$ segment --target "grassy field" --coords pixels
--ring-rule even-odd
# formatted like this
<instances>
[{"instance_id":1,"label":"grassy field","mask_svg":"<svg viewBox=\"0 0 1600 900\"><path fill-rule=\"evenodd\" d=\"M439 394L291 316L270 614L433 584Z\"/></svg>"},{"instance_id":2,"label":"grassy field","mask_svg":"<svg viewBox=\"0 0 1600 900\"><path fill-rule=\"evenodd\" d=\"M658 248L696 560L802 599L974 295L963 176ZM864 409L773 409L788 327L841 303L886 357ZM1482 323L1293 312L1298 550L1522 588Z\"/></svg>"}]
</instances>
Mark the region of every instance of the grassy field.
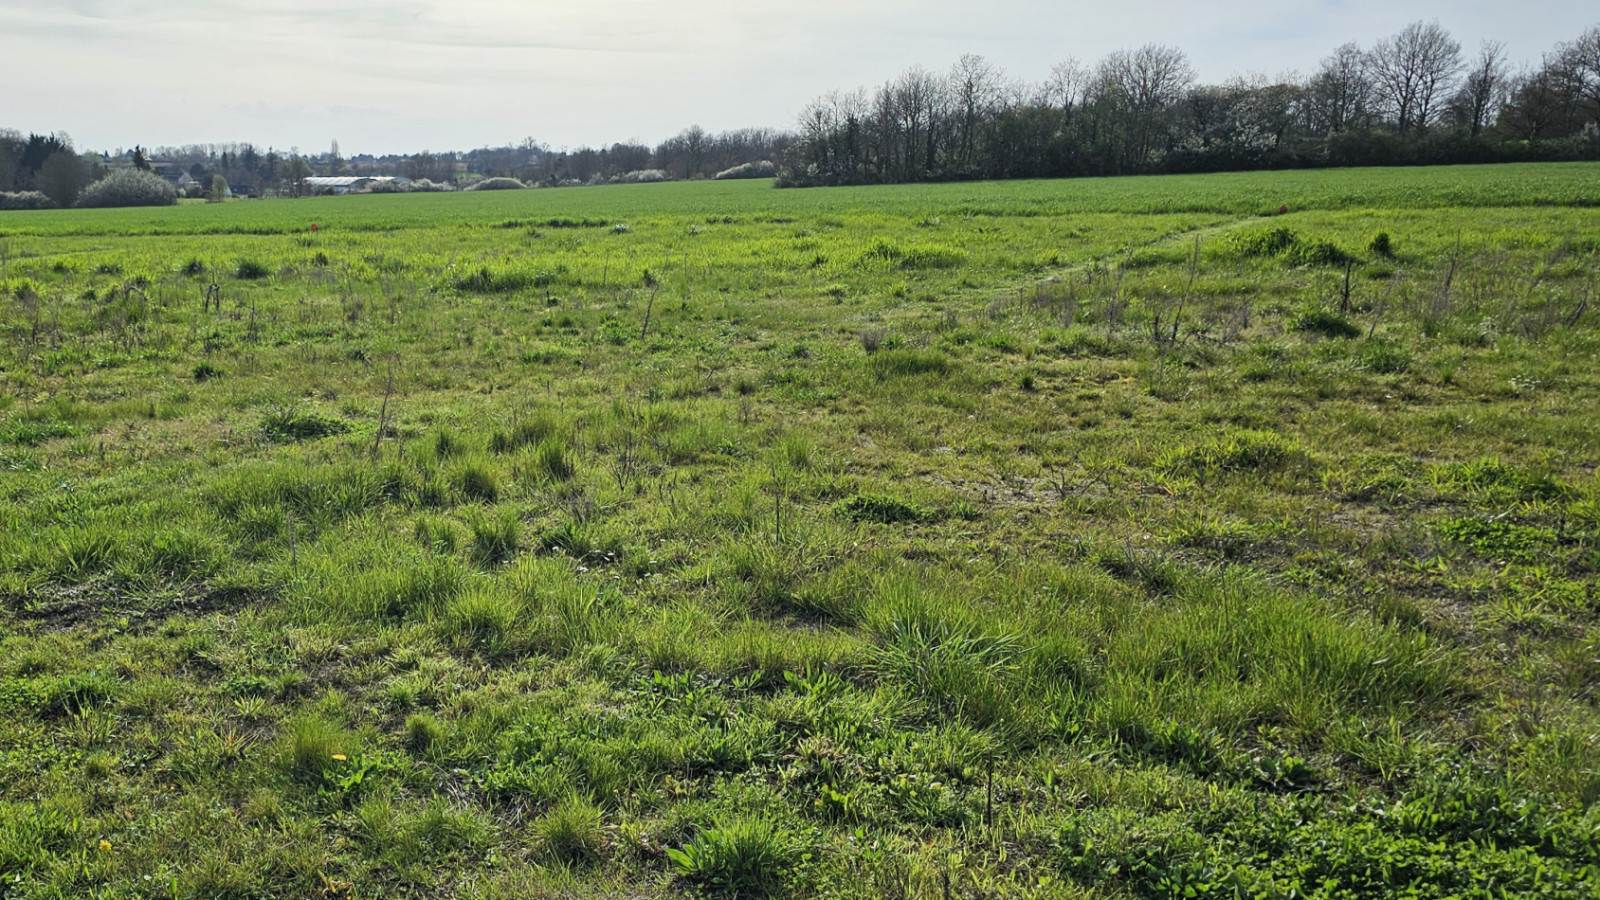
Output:
<instances>
[{"instance_id":1,"label":"grassy field","mask_svg":"<svg viewBox=\"0 0 1600 900\"><path fill-rule=\"evenodd\" d=\"M1600 888L1600 483L1600 165L1568 164L777 191L753 181L247 202L142 210L0 213L0 899L326 897L1593 897Z\"/></svg>"}]
</instances>

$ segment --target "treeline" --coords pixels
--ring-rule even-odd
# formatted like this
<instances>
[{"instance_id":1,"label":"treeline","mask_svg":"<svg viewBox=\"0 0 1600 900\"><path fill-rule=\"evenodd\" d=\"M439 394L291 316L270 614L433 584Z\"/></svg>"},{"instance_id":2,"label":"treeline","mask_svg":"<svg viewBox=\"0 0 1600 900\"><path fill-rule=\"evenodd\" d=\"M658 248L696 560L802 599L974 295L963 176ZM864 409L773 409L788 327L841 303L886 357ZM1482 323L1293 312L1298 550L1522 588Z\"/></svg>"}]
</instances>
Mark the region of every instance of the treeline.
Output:
<instances>
[{"instance_id":1,"label":"treeline","mask_svg":"<svg viewBox=\"0 0 1600 900\"><path fill-rule=\"evenodd\" d=\"M469 177L512 177L531 185L555 186L608 183L651 172L654 180L685 180L714 178L746 164L780 159L793 136L775 129L749 128L713 133L693 125L655 146L622 141L608 146L556 150L531 138L514 147L487 148L449 155L426 153L373 160L375 167L388 166L409 177L439 180L447 163L461 162L459 174Z\"/></svg>"},{"instance_id":2,"label":"treeline","mask_svg":"<svg viewBox=\"0 0 1600 900\"><path fill-rule=\"evenodd\" d=\"M986 59L968 54L943 74L914 67L875 90L831 91L806 106L794 132L754 127L712 134L695 125L656 145L626 142L558 150L530 138L513 145L462 151L344 157L336 141L319 155L239 144L212 144L80 154L65 134L31 135L0 129L0 208L70 207L88 186L123 168L150 170L192 197L217 193L297 195L310 175L404 175L416 181L415 189L454 189L496 176L546 186L779 175L779 185L859 184L990 178L1057 177L1335 166L1430 164L1532 160L1600 159L1600 24L1550 50L1537 65L1512 66L1499 42L1485 41L1471 55L1438 23L1416 22L1367 49L1349 42L1320 61L1310 76L1238 76L1220 84L1201 84L1181 49L1155 45L1112 53L1093 65L1063 62L1040 85L1015 81Z\"/></svg>"},{"instance_id":3,"label":"treeline","mask_svg":"<svg viewBox=\"0 0 1600 900\"><path fill-rule=\"evenodd\" d=\"M22 209L70 206L85 187L104 176L105 172L97 157L80 157L66 134L26 135L10 129L0 129L0 209Z\"/></svg>"},{"instance_id":4,"label":"treeline","mask_svg":"<svg viewBox=\"0 0 1600 900\"><path fill-rule=\"evenodd\" d=\"M836 91L814 100L802 113L779 183L791 185L859 184L990 178L1055 177L1333 166L1422 164L1600 158L1600 25L1551 50L1537 66L1513 68L1501 43L1486 40L1472 56L1438 23L1416 22L1368 49L1349 42L1321 61L1309 77L1238 76L1221 84L1201 84L1181 49L1154 45L1112 53L1091 67L1071 61L1058 65L1043 84L1019 84L981 56L964 56L945 74L914 68L874 90Z\"/></svg>"}]
</instances>

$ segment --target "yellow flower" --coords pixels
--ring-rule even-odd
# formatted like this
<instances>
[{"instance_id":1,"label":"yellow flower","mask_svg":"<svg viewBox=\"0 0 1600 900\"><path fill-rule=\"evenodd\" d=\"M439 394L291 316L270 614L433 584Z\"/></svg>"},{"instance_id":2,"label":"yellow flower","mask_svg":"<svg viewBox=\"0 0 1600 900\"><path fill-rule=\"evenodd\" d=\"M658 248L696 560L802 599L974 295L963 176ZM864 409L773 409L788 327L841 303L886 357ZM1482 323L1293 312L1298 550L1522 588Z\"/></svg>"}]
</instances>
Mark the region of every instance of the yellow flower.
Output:
<instances>
[{"instance_id":1,"label":"yellow flower","mask_svg":"<svg viewBox=\"0 0 1600 900\"><path fill-rule=\"evenodd\" d=\"M347 756L344 754L337 754L332 754L332 760L343 762L347 760Z\"/></svg>"},{"instance_id":2,"label":"yellow flower","mask_svg":"<svg viewBox=\"0 0 1600 900\"><path fill-rule=\"evenodd\" d=\"M100 851L105 852L111 851L112 847L111 843L107 840L103 839L99 841L98 847Z\"/></svg>"}]
</instances>

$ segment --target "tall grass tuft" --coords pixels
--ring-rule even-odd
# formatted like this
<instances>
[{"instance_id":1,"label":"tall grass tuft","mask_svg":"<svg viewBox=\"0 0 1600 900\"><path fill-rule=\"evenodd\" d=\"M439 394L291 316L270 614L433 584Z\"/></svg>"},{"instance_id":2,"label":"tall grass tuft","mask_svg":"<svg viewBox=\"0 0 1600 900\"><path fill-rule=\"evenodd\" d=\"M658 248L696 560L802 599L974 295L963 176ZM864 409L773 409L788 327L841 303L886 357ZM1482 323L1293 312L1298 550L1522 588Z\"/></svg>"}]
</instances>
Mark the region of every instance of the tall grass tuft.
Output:
<instances>
[{"instance_id":1,"label":"tall grass tuft","mask_svg":"<svg viewBox=\"0 0 1600 900\"><path fill-rule=\"evenodd\" d=\"M751 818L739 818L700 833L696 838L679 849L668 849L667 853L677 874L714 892L736 896L763 897L775 894L788 883L790 870L799 858L797 845L772 822Z\"/></svg>"},{"instance_id":2,"label":"tall grass tuft","mask_svg":"<svg viewBox=\"0 0 1600 900\"><path fill-rule=\"evenodd\" d=\"M551 436L540 442L534 456L534 468L545 479L555 482L566 481L576 474L576 465L564 440Z\"/></svg>"},{"instance_id":3,"label":"tall grass tuft","mask_svg":"<svg viewBox=\"0 0 1600 900\"><path fill-rule=\"evenodd\" d=\"M321 784L326 773L337 767L339 761L336 757L345 755L351 749L347 745L348 738L338 726L320 717L306 716L291 721L286 727L280 759L285 770L295 778Z\"/></svg>"},{"instance_id":4,"label":"tall grass tuft","mask_svg":"<svg viewBox=\"0 0 1600 900\"><path fill-rule=\"evenodd\" d=\"M607 843L601 810L584 797L572 796L561 801L555 807L534 823L533 829L542 851L548 855L568 863L586 863L596 861L602 856Z\"/></svg>"},{"instance_id":5,"label":"tall grass tuft","mask_svg":"<svg viewBox=\"0 0 1600 900\"><path fill-rule=\"evenodd\" d=\"M474 562L484 566L498 566L514 558L520 548L521 536L521 521L514 510L504 510L500 514L476 513L469 519L468 524L472 537L469 547L469 553Z\"/></svg>"}]
</instances>

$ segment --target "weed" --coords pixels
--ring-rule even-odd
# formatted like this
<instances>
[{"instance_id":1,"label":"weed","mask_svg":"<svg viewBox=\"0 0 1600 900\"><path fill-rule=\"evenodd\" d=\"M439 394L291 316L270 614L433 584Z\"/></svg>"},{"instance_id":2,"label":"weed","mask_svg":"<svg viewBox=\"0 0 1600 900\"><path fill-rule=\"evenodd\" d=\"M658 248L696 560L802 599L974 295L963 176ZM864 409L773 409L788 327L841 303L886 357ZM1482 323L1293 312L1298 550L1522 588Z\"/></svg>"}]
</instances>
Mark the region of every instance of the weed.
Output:
<instances>
[{"instance_id":1,"label":"weed","mask_svg":"<svg viewBox=\"0 0 1600 900\"><path fill-rule=\"evenodd\" d=\"M737 819L703 831L680 849L668 849L667 853L677 874L716 893L740 896L764 897L775 894L788 883L790 867L798 860L799 853L791 840L771 822L754 819Z\"/></svg>"}]
</instances>

